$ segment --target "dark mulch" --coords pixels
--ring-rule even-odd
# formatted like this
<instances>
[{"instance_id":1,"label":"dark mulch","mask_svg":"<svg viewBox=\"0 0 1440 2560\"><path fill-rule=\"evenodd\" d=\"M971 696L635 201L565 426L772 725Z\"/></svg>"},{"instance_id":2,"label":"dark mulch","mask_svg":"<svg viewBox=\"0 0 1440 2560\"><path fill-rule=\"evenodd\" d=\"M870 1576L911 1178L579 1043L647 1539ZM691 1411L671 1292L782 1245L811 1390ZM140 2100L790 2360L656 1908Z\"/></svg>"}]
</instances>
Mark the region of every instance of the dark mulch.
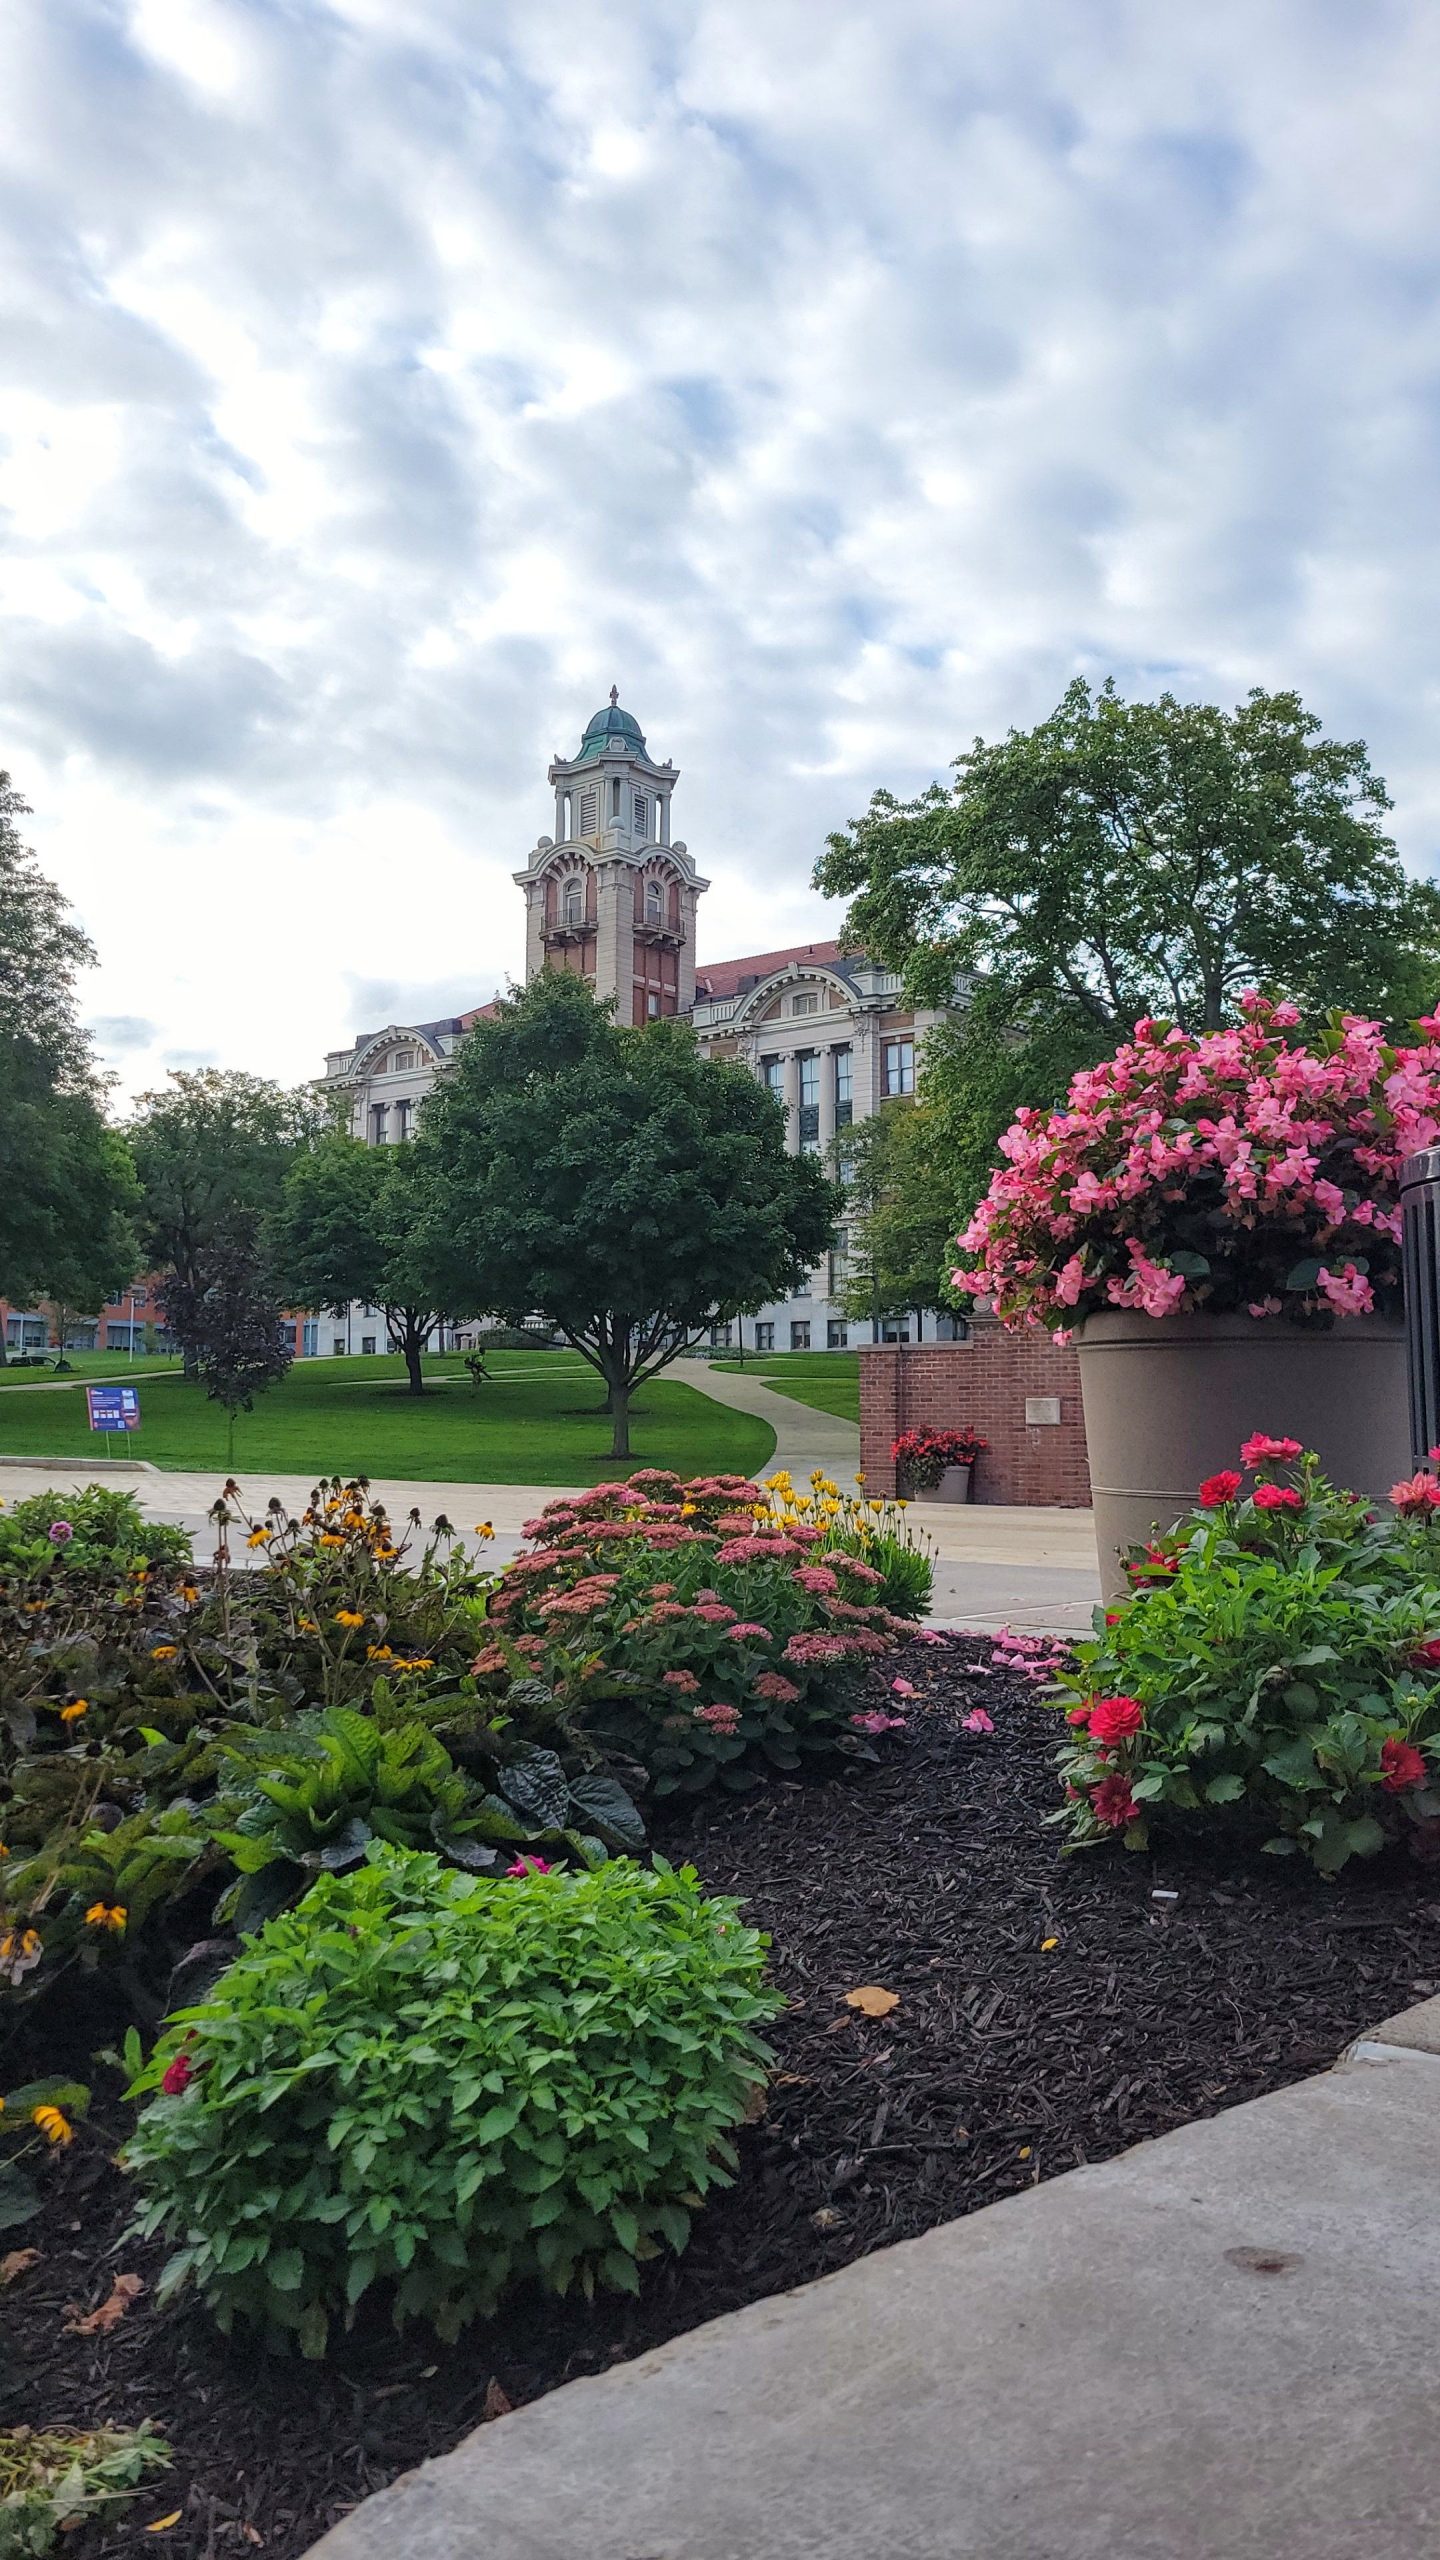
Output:
<instances>
[{"instance_id":1,"label":"dark mulch","mask_svg":"<svg viewBox=\"0 0 1440 2560\"><path fill-rule=\"evenodd\" d=\"M968 1673L984 1649L966 1641L910 1651L901 1666L926 1695L873 1771L829 1784L777 1785L755 1798L703 1802L662 1826L662 1846L689 1855L712 1888L740 1894L774 1938L776 1972L790 1995L768 2115L746 2135L740 2183L706 2210L685 2258L651 2272L642 2300L565 2305L526 2302L452 2349L375 2334L318 2368L226 2348L188 2304L156 2312L147 2293L108 2338L66 2335L66 2304L96 2305L120 2269L154 2280L164 2252L120 2242L127 2198L108 2157L123 2111L103 2107L57 2172L45 2226L9 2236L46 2254L3 2294L0 2424L132 2423L148 2415L177 2449L172 2483L140 2499L125 2527L79 2547L108 2555L153 2548L190 2560L255 2550L292 2560L353 2502L496 2412L652 2346L705 2319L841 2267L868 2251L1329 2064L1349 2037L1440 1984L1440 1886L1396 1860L1325 1887L1290 1862L1225 1858L1213 1848L1061 1859L1052 1829L1054 1716L1028 1692ZM845 1993L865 1984L898 1992L898 2008L874 2021L845 2006ZM962 1731L958 1714L980 1699L996 1717L993 1737ZM142 2526L178 2506L183 2521L151 2544Z\"/></svg>"}]
</instances>

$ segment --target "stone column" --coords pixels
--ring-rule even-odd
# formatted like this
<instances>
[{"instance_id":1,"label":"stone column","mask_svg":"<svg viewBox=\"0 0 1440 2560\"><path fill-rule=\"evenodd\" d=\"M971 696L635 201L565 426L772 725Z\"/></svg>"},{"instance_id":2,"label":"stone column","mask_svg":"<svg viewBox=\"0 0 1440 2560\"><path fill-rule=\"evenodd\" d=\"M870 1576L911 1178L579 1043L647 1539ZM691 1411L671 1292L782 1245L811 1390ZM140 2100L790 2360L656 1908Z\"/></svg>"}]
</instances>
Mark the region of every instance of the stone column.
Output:
<instances>
[{"instance_id":1,"label":"stone column","mask_svg":"<svg viewBox=\"0 0 1440 2560\"><path fill-rule=\"evenodd\" d=\"M601 1001L614 998L616 1022L625 1028L632 1024L634 1003L633 906L631 883L626 865L615 860L597 867L596 957L595 994Z\"/></svg>"}]
</instances>

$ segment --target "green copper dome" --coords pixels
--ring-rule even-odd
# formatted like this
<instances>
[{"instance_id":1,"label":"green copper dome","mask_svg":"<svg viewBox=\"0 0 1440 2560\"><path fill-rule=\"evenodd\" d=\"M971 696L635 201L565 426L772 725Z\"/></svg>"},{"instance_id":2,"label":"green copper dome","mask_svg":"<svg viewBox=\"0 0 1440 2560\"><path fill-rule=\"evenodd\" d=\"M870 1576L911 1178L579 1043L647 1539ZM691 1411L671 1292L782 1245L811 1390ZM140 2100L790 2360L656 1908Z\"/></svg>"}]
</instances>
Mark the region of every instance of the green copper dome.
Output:
<instances>
[{"instance_id":1,"label":"green copper dome","mask_svg":"<svg viewBox=\"0 0 1440 2560\"><path fill-rule=\"evenodd\" d=\"M585 729L577 761L582 762L612 751L633 752L648 756L645 739L637 721L618 705L618 689L612 687L609 705L596 713Z\"/></svg>"}]
</instances>

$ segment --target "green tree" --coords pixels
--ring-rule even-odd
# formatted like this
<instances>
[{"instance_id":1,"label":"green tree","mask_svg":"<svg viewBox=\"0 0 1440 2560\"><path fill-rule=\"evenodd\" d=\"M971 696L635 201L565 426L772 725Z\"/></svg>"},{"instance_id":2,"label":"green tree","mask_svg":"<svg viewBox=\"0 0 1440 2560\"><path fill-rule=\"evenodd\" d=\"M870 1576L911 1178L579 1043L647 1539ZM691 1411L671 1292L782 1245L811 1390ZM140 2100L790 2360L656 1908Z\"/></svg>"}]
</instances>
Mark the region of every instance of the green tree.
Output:
<instances>
[{"instance_id":1,"label":"green tree","mask_svg":"<svg viewBox=\"0 0 1440 2560\"><path fill-rule=\"evenodd\" d=\"M209 1397L222 1405L228 1417L227 1463L233 1463L237 1413L251 1410L255 1396L286 1375L294 1355L281 1330L282 1310L271 1283L261 1245L259 1216L238 1211L206 1240L201 1280L194 1284L173 1270L162 1285L161 1302L166 1324L204 1384Z\"/></svg>"},{"instance_id":2,"label":"green tree","mask_svg":"<svg viewBox=\"0 0 1440 2560\"><path fill-rule=\"evenodd\" d=\"M997 1139L1021 1102L1044 1107L1060 1098L1072 1073L1108 1053L1146 1012L1199 1028L1220 1028L1249 984L1277 987L1316 1017L1336 1005L1403 1024L1430 1006L1440 985L1440 890L1407 875L1381 821L1391 802L1360 741L1329 740L1295 693L1254 691L1232 714L1207 704L1124 702L1111 682L1096 692L1077 679L1047 721L960 756L953 785L934 784L909 803L879 791L866 814L827 842L816 884L850 900L847 935L900 970L917 1001L962 1005L961 1018L929 1038L918 1084L950 1159L955 1223L964 1222L989 1177Z\"/></svg>"},{"instance_id":3,"label":"green tree","mask_svg":"<svg viewBox=\"0 0 1440 2560\"><path fill-rule=\"evenodd\" d=\"M143 1252L152 1268L173 1275L197 1301L209 1283L211 1251L224 1243L227 1261L234 1222L260 1219L276 1202L292 1162L322 1134L324 1110L309 1089L289 1093L277 1083L238 1071L171 1071L168 1089L141 1095L127 1133L141 1184L140 1234ZM187 1353L186 1374L196 1375L194 1359Z\"/></svg>"},{"instance_id":4,"label":"green tree","mask_svg":"<svg viewBox=\"0 0 1440 2560\"><path fill-rule=\"evenodd\" d=\"M389 1340L405 1359L411 1394L424 1392L422 1356L444 1312L424 1295L427 1277L421 1254L424 1160L412 1145L372 1147L338 1133L294 1160L269 1229L269 1246L277 1286L288 1303L308 1309L341 1312L353 1301L383 1306Z\"/></svg>"},{"instance_id":5,"label":"green tree","mask_svg":"<svg viewBox=\"0 0 1440 2560\"><path fill-rule=\"evenodd\" d=\"M416 1146L425 1161L428 1190L425 1259L436 1300L490 1310L511 1323L541 1311L606 1381L615 1457L628 1456L630 1397L711 1324L751 1312L800 1283L833 1242L839 1196L815 1158L787 1155L781 1108L744 1068L701 1060L690 1027L666 1020L638 1030L617 1027L578 978L547 972L471 1032L450 1076L429 1102Z\"/></svg>"},{"instance_id":6,"label":"green tree","mask_svg":"<svg viewBox=\"0 0 1440 2560\"><path fill-rule=\"evenodd\" d=\"M95 1303L134 1273L134 1239L127 1226L135 1201L134 1173L125 1144L105 1122L103 1089L76 1013L75 975L96 956L59 890L40 871L16 824L28 806L0 772L0 1200L0 1295L21 1305L42 1294ZM0 1326L0 1365L7 1349Z\"/></svg>"},{"instance_id":7,"label":"green tree","mask_svg":"<svg viewBox=\"0 0 1440 2560\"><path fill-rule=\"evenodd\" d=\"M846 930L867 950L903 969L914 992L949 1002L957 978L981 973L1024 1031L1042 1008L1109 1042L1147 1011L1199 1029L1221 1027L1246 985L1271 983L1315 1013L1336 1006L1410 1020L1440 984L1440 890L1409 877L1380 821L1391 802L1361 743L1328 740L1294 693L1254 691L1233 713L1164 695L1157 703L1125 703L1111 682L1096 693L1078 679L1046 722L960 756L953 787L935 783L909 804L877 792L866 815L830 839L815 876L822 889L852 899Z\"/></svg>"},{"instance_id":8,"label":"green tree","mask_svg":"<svg viewBox=\"0 0 1440 2560\"><path fill-rule=\"evenodd\" d=\"M922 1097L886 1102L879 1111L842 1132L836 1141L836 1166L845 1189L845 1256L836 1293L845 1317L877 1325L882 1317L950 1306L954 1300L944 1277L953 1263L952 1240L956 1231L953 1181L940 1149L935 1113Z\"/></svg>"}]
</instances>

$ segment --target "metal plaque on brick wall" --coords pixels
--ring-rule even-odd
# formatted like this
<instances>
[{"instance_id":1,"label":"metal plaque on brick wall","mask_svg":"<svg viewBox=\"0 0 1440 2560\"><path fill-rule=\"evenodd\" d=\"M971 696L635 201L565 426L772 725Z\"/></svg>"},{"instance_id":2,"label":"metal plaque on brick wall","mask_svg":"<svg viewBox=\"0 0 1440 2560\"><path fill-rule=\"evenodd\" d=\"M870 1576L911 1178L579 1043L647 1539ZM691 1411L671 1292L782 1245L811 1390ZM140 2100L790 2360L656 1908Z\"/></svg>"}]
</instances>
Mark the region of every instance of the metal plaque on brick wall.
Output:
<instances>
[{"instance_id":1,"label":"metal plaque on brick wall","mask_svg":"<svg viewBox=\"0 0 1440 2560\"><path fill-rule=\"evenodd\" d=\"M1058 1426L1062 1419L1060 1396L1048 1395L1030 1395L1025 1398L1025 1420L1027 1426Z\"/></svg>"}]
</instances>

